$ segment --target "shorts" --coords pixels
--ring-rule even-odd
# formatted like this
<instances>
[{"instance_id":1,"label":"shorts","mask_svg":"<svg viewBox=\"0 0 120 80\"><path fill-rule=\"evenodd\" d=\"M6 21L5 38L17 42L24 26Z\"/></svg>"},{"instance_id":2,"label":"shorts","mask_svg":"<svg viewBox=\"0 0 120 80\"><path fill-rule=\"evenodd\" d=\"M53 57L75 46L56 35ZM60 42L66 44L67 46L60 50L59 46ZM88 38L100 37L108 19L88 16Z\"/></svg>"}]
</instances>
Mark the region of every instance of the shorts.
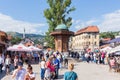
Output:
<instances>
[{"instance_id":1,"label":"shorts","mask_svg":"<svg viewBox=\"0 0 120 80\"><path fill-rule=\"evenodd\" d=\"M118 67L115 66L111 66L112 69L116 69Z\"/></svg>"},{"instance_id":2,"label":"shorts","mask_svg":"<svg viewBox=\"0 0 120 80\"><path fill-rule=\"evenodd\" d=\"M6 65L6 68L10 68L10 65Z\"/></svg>"},{"instance_id":3,"label":"shorts","mask_svg":"<svg viewBox=\"0 0 120 80\"><path fill-rule=\"evenodd\" d=\"M19 66L15 66L15 69L19 68L17 67Z\"/></svg>"},{"instance_id":4,"label":"shorts","mask_svg":"<svg viewBox=\"0 0 120 80\"><path fill-rule=\"evenodd\" d=\"M50 69L48 67L45 71L45 78L50 78L51 74L50 73Z\"/></svg>"}]
</instances>

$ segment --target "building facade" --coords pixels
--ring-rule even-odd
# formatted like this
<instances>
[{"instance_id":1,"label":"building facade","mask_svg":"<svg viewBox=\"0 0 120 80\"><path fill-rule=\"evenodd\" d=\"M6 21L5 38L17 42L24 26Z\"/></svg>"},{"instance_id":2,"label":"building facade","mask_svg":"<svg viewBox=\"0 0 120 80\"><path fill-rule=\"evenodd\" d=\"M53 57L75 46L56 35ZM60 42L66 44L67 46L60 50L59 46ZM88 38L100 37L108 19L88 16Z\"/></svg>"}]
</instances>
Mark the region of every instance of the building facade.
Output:
<instances>
[{"instance_id":1,"label":"building facade","mask_svg":"<svg viewBox=\"0 0 120 80\"><path fill-rule=\"evenodd\" d=\"M72 47L71 46L72 50L79 51L84 49L88 49L88 48L92 50L94 50L94 48L99 48L99 30L97 26L88 26L88 27L81 29L76 32L72 38L71 42L72 41L71 43L73 44L71 45Z\"/></svg>"},{"instance_id":2,"label":"building facade","mask_svg":"<svg viewBox=\"0 0 120 80\"><path fill-rule=\"evenodd\" d=\"M7 44L8 38L6 33L2 31L0 31L0 53L2 53L6 50L7 46Z\"/></svg>"}]
</instances>

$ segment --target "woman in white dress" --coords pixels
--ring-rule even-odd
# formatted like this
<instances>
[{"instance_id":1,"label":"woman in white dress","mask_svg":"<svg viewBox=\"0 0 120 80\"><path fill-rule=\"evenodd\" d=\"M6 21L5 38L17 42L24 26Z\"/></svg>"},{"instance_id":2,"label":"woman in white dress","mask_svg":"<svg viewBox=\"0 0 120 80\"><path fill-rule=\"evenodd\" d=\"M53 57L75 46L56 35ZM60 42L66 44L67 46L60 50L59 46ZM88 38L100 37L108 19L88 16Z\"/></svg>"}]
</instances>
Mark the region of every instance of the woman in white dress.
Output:
<instances>
[{"instance_id":1,"label":"woman in white dress","mask_svg":"<svg viewBox=\"0 0 120 80\"><path fill-rule=\"evenodd\" d=\"M44 80L45 71L46 65L45 59L46 58L42 57L42 61L40 63L41 73L40 71L41 79L42 80Z\"/></svg>"},{"instance_id":2,"label":"woman in white dress","mask_svg":"<svg viewBox=\"0 0 120 80\"><path fill-rule=\"evenodd\" d=\"M6 72L7 76L8 75L10 71L9 72L10 68L11 60L8 54L5 60Z\"/></svg>"}]
</instances>

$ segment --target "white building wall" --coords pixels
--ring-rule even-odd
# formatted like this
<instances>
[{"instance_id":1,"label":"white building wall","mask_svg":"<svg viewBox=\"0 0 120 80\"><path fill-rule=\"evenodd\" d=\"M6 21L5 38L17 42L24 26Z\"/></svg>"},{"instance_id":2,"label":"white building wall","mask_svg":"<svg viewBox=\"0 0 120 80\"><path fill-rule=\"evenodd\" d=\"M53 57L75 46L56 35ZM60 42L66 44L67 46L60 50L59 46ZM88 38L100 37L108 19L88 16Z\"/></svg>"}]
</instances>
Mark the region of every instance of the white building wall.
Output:
<instances>
[{"instance_id":1,"label":"white building wall","mask_svg":"<svg viewBox=\"0 0 120 80\"><path fill-rule=\"evenodd\" d=\"M93 51L93 48L99 48L99 33L83 33L78 35L77 35L73 37L72 38L72 49L75 50L80 51L78 50L83 50L85 48L91 48Z\"/></svg>"}]
</instances>

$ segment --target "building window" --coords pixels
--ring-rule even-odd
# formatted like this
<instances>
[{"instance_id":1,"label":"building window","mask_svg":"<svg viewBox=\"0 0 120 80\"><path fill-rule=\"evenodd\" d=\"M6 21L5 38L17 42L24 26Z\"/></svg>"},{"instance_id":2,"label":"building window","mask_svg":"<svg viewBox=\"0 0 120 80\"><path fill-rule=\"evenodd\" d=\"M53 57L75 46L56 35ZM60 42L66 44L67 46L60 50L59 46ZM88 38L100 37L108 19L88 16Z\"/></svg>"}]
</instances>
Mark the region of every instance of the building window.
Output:
<instances>
[{"instance_id":1,"label":"building window","mask_svg":"<svg viewBox=\"0 0 120 80\"><path fill-rule=\"evenodd\" d=\"M87 44L90 45L90 42Z\"/></svg>"},{"instance_id":2,"label":"building window","mask_svg":"<svg viewBox=\"0 0 120 80\"><path fill-rule=\"evenodd\" d=\"M95 35L95 40L97 37L97 35Z\"/></svg>"},{"instance_id":3,"label":"building window","mask_svg":"<svg viewBox=\"0 0 120 80\"><path fill-rule=\"evenodd\" d=\"M95 42L95 45L97 45L97 42Z\"/></svg>"},{"instance_id":4,"label":"building window","mask_svg":"<svg viewBox=\"0 0 120 80\"><path fill-rule=\"evenodd\" d=\"M90 35L88 37L90 40Z\"/></svg>"}]
</instances>

